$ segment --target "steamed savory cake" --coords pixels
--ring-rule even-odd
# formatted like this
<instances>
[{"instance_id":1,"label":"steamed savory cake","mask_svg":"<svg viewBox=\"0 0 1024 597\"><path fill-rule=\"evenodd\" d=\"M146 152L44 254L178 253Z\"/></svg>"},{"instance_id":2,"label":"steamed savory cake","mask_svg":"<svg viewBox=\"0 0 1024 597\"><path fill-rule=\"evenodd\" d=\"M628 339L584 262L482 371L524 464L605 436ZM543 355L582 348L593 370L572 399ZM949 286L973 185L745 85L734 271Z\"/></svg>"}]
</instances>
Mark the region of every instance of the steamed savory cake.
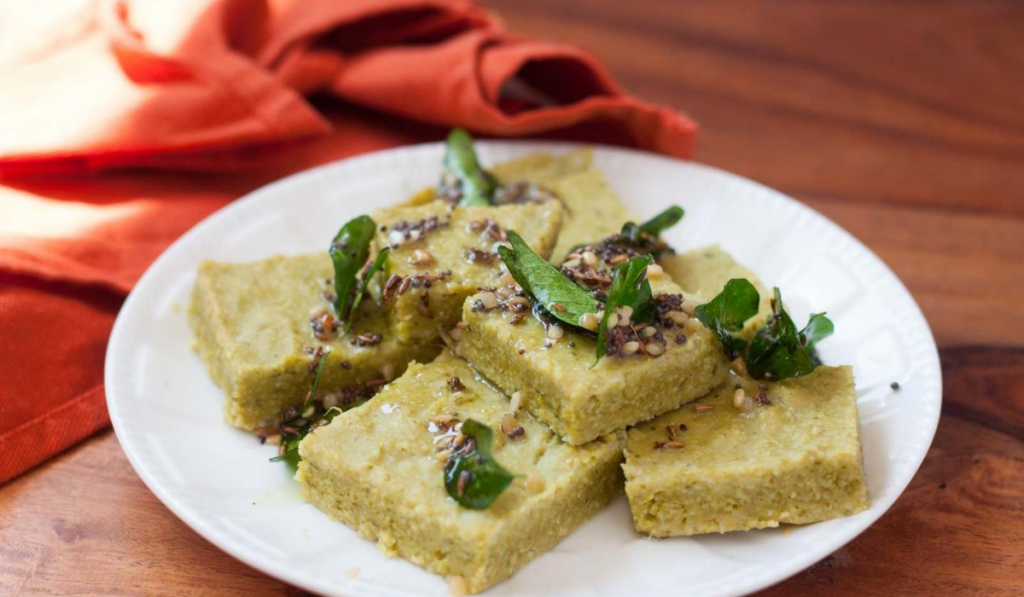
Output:
<instances>
[{"instance_id":1,"label":"steamed savory cake","mask_svg":"<svg viewBox=\"0 0 1024 597\"><path fill-rule=\"evenodd\" d=\"M371 403L338 416L332 423L311 433L300 445L301 461L297 475L304 498L376 543L387 554L400 556L441 575L464 577L470 591L477 592L506 578L535 557L545 553L621 492L622 433L607 435L578 448L561 442L555 434L520 409L509 425L510 399L476 376L466 362L446 351L430 364L412 364L403 376L390 384ZM493 454L500 465L517 476L512 483L486 510L472 510L461 506L446 493L443 474L445 442L451 442L453 426L471 418L493 428L496 439Z\"/></svg>"},{"instance_id":2,"label":"steamed savory cake","mask_svg":"<svg viewBox=\"0 0 1024 597\"><path fill-rule=\"evenodd\" d=\"M625 206L611 189L603 174L592 166L592 153L588 148L556 156L542 153L532 154L496 166L491 170L500 181L513 181L520 180L539 185L553 192L560 199L565 209L561 232L551 255L551 263L561 263L572 247L617 233L622 225L632 217Z\"/></svg>"},{"instance_id":3,"label":"steamed savory cake","mask_svg":"<svg viewBox=\"0 0 1024 597\"><path fill-rule=\"evenodd\" d=\"M730 381L706 398L635 427L628 431L625 462L626 490L636 530L657 537L678 536L775 527L782 523L803 524L854 514L870 506L864 475L852 368L819 366L812 374L775 383L740 382L744 392L754 397L762 391L764 398L749 414L738 409L733 402L737 387Z\"/></svg>"},{"instance_id":4,"label":"steamed savory cake","mask_svg":"<svg viewBox=\"0 0 1024 597\"><path fill-rule=\"evenodd\" d=\"M330 306L323 293L330 291L333 268L327 252L318 254L271 258L263 261L246 263L202 262L188 309L189 320L196 333L195 347L213 380L225 392L224 418L234 426L251 430L275 424L282 413L302 404L310 388L309 365L318 346L330 349L320 388L324 392L355 390L370 382L384 382L400 374L410 360L429 360L441 350L436 342L400 342L389 332L385 311L369 299L361 304L363 314L350 335L326 334L323 340L316 337L311 314L326 313Z\"/></svg>"},{"instance_id":5,"label":"steamed savory cake","mask_svg":"<svg viewBox=\"0 0 1024 597\"><path fill-rule=\"evenodd\" d=\"M447 329L459 321L463 301L480 286L492 283L497 279L500 262L495 246L504 240L505 231L515 229L539 255L549 256L554 248L562 222L563 210L560 201L552 200L484 207L457 207L440 200L413 206L398 206L376 210L372 216L378 226L377 241L381 247L390 247L387 263L388 280L384 297L390 334L404 343L439 339L441 329Z\"/></svg>"},{"instance_id":6,"label":"steamed savory cake","mask_svg":"<svg viewBox=\"0 0 1024 597\"><path fill-rule=\"evenodd\" d=\"M702 396L720 383L729 368L724 354L711 332L700 325L667 328L656 324L657 335L646 339L646 346L657 344L658 354L649 354L637 344L636 350L623 346L630 353L596 358L596 341L591 337L557 324L546 324L531 315L524 316L504 304L494 308L486 308L485 291L466 301L458 350L474 367L506 393L521 392L524 408L560 435L564 441L576 445L651 418ZM679 289L665 279L654 288L662 297Z\"/></svg>"}]
</instances>

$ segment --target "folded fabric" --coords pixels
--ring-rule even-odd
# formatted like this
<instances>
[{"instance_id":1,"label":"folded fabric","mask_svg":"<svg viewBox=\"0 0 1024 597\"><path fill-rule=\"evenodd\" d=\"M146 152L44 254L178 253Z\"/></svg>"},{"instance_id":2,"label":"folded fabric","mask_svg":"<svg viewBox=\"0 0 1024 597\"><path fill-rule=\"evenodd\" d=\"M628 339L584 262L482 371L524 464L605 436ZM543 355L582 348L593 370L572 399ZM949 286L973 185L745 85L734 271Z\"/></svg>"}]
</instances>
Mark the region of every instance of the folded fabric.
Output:
<instances>
[{"instance_id":1,"label":"folded fabric","mask_svg":"<svg viewBox=\"0 0 1024 597\"><path fill-rule=\"evenodd\" d=\"M267 182L312 165L371 150L440 138L449 126L462 126L485 136L534 136L614 143L689 158L695 141L696 124L672 109L647 105L624 93L591 55L573 47L530 40L507 33L494 15L465 0L164 0L96 2L61 0L33 3L0 0L5 39L0 51L0 295L0 484L107 425L102 392L102 354L117 305L152 260L178 235L225 203Z\"/></svg>"},{"instance_id":2,"label":"folded fabric","mask_svg":"<svg viewBox=\"0 0 1024 597\"><path fill-rule=\"evenodd\" d=\"M609 140L683 157L691 154L696 126L670 109L648 106L624 94L591 55L568 46L524 40L504 33L498 21L474 4L457 0L349 0L342 2L239 0L161 0L157 1L89 3L32 37L30 49L12 43L14 55L0 56L0 175L138 166L217 170L236 169L273 159L284 144L329 133L330 124L302 95L322 92L364 106L435 125L458 125L494 135L530 135L589 123L603 129ZM49 22L41 12L54 10L51 3L18 6L7 19ZM39 19L25 15L39 9Z\"/></svg>"}]
</instances>

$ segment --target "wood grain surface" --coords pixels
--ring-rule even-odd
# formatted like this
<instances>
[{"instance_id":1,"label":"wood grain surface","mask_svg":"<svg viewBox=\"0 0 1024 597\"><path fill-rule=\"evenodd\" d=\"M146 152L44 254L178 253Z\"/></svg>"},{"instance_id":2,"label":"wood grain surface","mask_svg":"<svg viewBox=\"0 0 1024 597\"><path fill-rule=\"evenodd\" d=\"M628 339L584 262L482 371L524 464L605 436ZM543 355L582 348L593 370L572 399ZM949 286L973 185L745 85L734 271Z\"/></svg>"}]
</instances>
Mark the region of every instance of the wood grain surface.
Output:
<instances>
[{"instance_id":1,"label":"wood grain surface","mask_svg":"<svg viewBox=\"0 0 1024 597\"><path fill-rule=\"evenodd\" d=\"M579 43L598 53L625 87L646 99L687 110L703 125L697 160L747 176L795 196L839 223L877 252L903 279L923 308L940 345L945 387L943 414L936 439L919 473L889 513L856 540L806 571L762 593L766 595L1024 595L1024 125L1024 4L1016 0L693 0L495 0L489 3L519 33ZM0 489L0 595L305 595L244 565L201 539L158 502L134 473L109 430Z\"/></svg>"}]
</instances>

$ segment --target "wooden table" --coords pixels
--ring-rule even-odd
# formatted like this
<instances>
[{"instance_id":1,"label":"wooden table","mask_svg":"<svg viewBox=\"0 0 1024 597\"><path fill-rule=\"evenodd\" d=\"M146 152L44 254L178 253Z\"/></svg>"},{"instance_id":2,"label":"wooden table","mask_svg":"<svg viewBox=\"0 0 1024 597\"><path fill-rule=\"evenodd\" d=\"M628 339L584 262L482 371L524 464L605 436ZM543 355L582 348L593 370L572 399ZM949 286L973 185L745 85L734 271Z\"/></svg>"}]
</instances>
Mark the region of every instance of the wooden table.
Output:
<instances>
[{"instance_id":1,"label":"wooden table","mask_svg":"<svg viewBox=\"0 0 1024 597\"><path fill-rule=\"evenodd\" d=\"M698 160L753 178L797 197L853 232L897 271L924 309L940 345L946 391L939 432L921 470L892 510L856 540L806 571L766 591L766 595L823 594L1020 595L1024 590L1024 75L1024 5L1016 0L780 1L740 0L503 0L491 2L515 31L579 43L596 51L625 86L646 99L687 109L703 124ZM240 563L198 537L160 504L134 473L109 430L0 489L0 595L304 595Z\"/></svg>"}]
</instances>

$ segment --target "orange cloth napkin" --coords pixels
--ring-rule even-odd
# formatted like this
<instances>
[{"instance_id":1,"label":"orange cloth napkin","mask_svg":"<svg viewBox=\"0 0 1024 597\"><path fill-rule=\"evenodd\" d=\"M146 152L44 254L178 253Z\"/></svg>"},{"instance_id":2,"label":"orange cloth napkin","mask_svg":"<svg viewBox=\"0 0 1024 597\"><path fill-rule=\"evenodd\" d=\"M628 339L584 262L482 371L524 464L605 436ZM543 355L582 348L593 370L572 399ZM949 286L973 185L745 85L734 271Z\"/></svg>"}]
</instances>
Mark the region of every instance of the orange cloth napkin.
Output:
<instances>
[{"instance_id":1,"label":"orange cloth napkin","mask_svg":"<svg viewBox=\"0 0 1024 597\"><path fill-rule=\"evenodd\" d=\"M534 136L626 145L689 158L695 141L696 124L673 109L648 105L625 94L591 55L570 46L529 40L507 33L496 16L465 0L143 0L136 1L0 0L4 37L0 53L0 484L108 425L102 386L102 365L106 340L120 302L151 261L174 239L203 217L240 195L281 176L334 159L401 144L440 139L449 126L463 126L483 136Z\"/></svg>"}]
</instances>

